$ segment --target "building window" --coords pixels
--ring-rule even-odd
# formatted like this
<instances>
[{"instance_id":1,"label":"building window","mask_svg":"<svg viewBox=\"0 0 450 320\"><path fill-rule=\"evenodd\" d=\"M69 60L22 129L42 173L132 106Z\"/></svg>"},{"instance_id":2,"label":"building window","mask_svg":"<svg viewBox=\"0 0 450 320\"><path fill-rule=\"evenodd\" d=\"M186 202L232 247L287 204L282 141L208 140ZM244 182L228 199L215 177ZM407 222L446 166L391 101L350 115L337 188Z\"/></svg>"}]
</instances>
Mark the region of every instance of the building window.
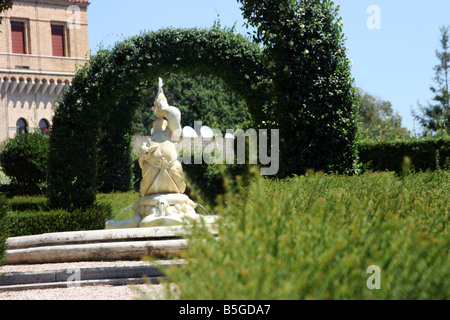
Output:
<instances>
[{"instance_id":1,"label":"building window","mask_svg":"<svg viewBox=\"0 0 450 320\"><path fill-rule=\"evenodd\" d=\"M21 118L17 121L16 125L17 129L17 133L18 135L22 135L28 133L28 125L25 119Z\"/></svg>"},{"instance_id":2,"label":"building window","mask_svg":"<svg viewBox=\"0 0 450 320\"><path fill-rule=\"evenodd\" d=\"M26 23L22 22L11 21L11 27L12 49L12 53L17 54L27 54L26 50L25 31L25 24Z\"/></svg>"},{"instance_id":3,"label":"building window","mask_svg":"<svg viewBox=\"0 0 450 320\"><path fill-rule=\"evenodd\" d=\"M39 128L42 134L44 135L48 135L49 133L49 127L50 129L49 122L45 119L41 119L43 120L40 120L39 124Z\"/></svg>"},{"instance_id":4,"label":"building window","mask_svg":"<svg viewBox=\"0 0 450 320\"><path fill-rule=\"evenodd\" d=\"M66 56L65 47L65 37L64 35L65 31L64 26L60 25L51 25L52 44L53 52L53 56L64 57Z\"/></svg>"}]
</instances>

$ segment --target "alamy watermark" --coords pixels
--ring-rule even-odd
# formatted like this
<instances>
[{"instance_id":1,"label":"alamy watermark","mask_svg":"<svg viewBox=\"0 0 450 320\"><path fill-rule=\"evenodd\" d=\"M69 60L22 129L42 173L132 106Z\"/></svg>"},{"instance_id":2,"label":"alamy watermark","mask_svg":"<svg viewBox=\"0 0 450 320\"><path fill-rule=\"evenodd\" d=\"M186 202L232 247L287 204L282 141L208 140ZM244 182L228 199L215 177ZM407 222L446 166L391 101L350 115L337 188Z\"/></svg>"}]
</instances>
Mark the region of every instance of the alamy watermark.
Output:
<instances>
[{"instance_id":1,"label":"alamy watermark","mask_svg":"<svg viewBox=\"0 0 450 320\"><path fill-rule=\"evenodd\" d=\"M194 138L190 139L185 137L182 142L178 145L179 161L183 164L193 164L197 165L204 164L223 164L227 165L240 164L261 165L260 173L264 176L272 176L278 173L280 165L280 135L279 130L274 129L270 130L264 129L249 129L245 131L241 129L234 130L228 129L225 135L218 129L212 129L214 135L207 139L203 138ZM194 123L194 130L200 133L203 123L198 121Z\"/></svg>"},{"instance_id":2,"label":"alamy watermark","mask_svg":"<svg viewBox=\"0 0 450 320\"><path fill-rule=\"evenodd\" d=\"M367 14L369 14L370 15L366 23L368 29L373 30L380 30L381 28L381 8L377 5L370 5L367 9Z\"/></svg>"},{"instance_id":3,"label":"alamy watermark","mask_svg":"<svg viewBox=\"0 0 450 320\"><path fill-rule=\"evenodd\" d=\"M371 275L367 280L366 284L368 289L371 290L380 290L381 288L381 269L379 266L373 265L369 266L367 270L367 274L371 274Z\"/></svg>"},{"instance_id":4,"label":"alamy watermark","mask_svg":"<svg viewBox=\"0 0 450 320\"><path fill-rule=\"evenodd\" d=\"M75 5L72 5L67 8L67 13L71 15L67 18L67 28L70 30L77 30L81 29L81 10L79 6Z\"/></svg>"},{"instance_id":5,"label":"alamy watermark","mask_svg":"<svg viewBox=\"0 0 450 320\"><path fill-rule=\"evenodd\" d=\"M70 275L67 280L67 287L70 288L76 288L81 287L81 270L79 269L68 269L67 272Z\"/></svg>"}]
</instances>

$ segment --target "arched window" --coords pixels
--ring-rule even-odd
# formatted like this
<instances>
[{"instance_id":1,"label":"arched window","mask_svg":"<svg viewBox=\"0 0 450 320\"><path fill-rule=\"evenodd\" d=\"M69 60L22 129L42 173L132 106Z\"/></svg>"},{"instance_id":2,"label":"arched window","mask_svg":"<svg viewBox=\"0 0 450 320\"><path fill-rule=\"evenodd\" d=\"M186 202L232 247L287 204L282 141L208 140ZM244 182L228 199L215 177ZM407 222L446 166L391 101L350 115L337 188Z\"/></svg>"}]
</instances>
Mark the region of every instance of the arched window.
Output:
<instances>
[{"instance_id":1,"label":"arched window","mask_svg":"<svg viewBox=\"0 0 450 320\"><path fill-rule=\"evenodd\" d=\"M42 134L44 135L48 135L49 133L49 127L50 129L49 122L45 119L41 119L43 120L40 120L39 124L39 128Z\"/></svg>"},{"instance_id":2,"label":"arched window","mask_svg":"<svg viewBox=\"0 0 450 320\"><path fill-rule=\"evenodd\" d=\"M18 135L22 135L28 133L28 124L26 120L22 118L21 118L17 121L16 125L17 129L17 133Z\"/></svg>"}]
</instances>

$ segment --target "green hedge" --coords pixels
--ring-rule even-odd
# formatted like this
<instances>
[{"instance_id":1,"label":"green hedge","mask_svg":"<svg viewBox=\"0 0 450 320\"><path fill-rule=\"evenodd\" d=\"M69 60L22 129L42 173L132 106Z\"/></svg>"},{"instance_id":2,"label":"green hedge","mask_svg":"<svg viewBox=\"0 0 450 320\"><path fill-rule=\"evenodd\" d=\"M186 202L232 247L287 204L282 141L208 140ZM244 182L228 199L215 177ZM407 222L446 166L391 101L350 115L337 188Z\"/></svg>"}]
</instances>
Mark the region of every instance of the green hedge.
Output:
<instances>
[{"instance_id":1,"label":"green hedge","mask_svg":"<svg viewBox=\"0 0 450 320\"><path fill-rule=\"evenodd\" d=\"M2 195L0 193L0 268L6 261L6 256L5 256L7 249L7 245L6 241L7 237L7 221L6 217L7 213L7 203L6 198Z\"/></svg>"},{"instance_id":2,"label":"green hedge","mask_svg":"<svg viewBox=\"0 0 450 320\"><path fill-rule=\"evenodd\" d=\"M86 209L81 209L72 211L68 211L60 209L53 210L49 210L45 208L41 208L40 204L20 204L15 207L18 210L25 209L21 211L13 211L8 214L6 218L6 223L8 227L7 233L8 237L14 237L50 233L78 231L101 230L105 228L106 221L111 218L111 206L104 204L97 204ZM14 210L14 205L11 206Z\"/></svg>"},{"instance_id":3,"label":"green hedge","mask_svg":"<svg viewBox=\"0 0 450 320\"><path fill-rule=\"evenodd\" d=\"M135 110L137 106L131 106L132 102L122 101L119 107L115 108L103 122L100 137L97 145L99 152L98 154L99 158L97 175L98 177L98 191L103 193L122 192L127 192L131 190L132 174L132 127L131 125L133 116L133 112L122 112L123 109Z\"/></svg>"},{"instance_id":4,"label":"green hedge","mask_svg":"<svg viewBox=\"0 0 450 320\"><path fill-rule=\"evenodd\" d=\"M404 169L402 168L405 157L411 158L412 168L416 171L421 171L434 170L448 168L450 164L450 137L442 137L440 138L432 138L404 140L370 141L360 142L358 148L359 150L360 162L364 165L365 169L377 171L391 171L399 173Z\"/></svg>"},{"instance_id":5,"label":"green hedge","mask_svg":"<svg viewBox=\"0 0 450 320\"><path fill-rule=\"evenodd\" d=\"M238 175L242 178L248 178L248 169L247 165L206 165L208 164L196 165L193 164L189 165L183 165L186 180L188 188L187 191L191 198L207 207L211 208L215 206L218 197L226 193L225 185L226 183L225 179L229 178L229 182L234 181Z\"/></svg>"},{"instance_id":6,"label":"green hedge","mask_svg":"<svg viewBox=\"0 0 450 320\"><path fill-rule=\"evenodd\" d=\"M450 138L429 138L427 139L419 139L388 141L370 141L360 142L358 146L359 150L361 163L365 171L392 171L400 174L403 169L403 165L405 156L410 157L412 164L411 169L418 171L434 171L438 169L450 169ZM183 167L188 186L187 193L196 201L200 201L203 205L210 206L216 205L216 197L225 193L224 180L224 175L233 178L237 176L247 177L248 174L246 165L211 165L204 164L198 165L193 164L189 165L184 164ZM141 179L141 170L136 159L134 164L135 187L135 191L139 191L139 186ZM192 164L194 160L192 157Z\"/></svg>"}]
</instances>

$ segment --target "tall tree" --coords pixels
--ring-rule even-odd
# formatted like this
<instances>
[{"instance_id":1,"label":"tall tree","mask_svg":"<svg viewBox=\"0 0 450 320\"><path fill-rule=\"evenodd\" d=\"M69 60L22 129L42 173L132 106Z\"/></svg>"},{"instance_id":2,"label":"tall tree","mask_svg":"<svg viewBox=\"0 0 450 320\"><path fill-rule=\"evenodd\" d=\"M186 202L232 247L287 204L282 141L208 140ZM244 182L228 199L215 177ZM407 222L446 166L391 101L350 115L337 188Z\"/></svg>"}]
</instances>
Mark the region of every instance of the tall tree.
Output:
<instances>
[{"instance_id":1,"label":"tall tree","mask_svg":"<svg viewBox=\"0 0 450 320\"><path fill-rule=\"evenodd\" d=\"M358 89L359 99L359 115L360 127L359 138L366 139L389 138L402 138L410 136L408 130L402 126L402 118L398 113L393 110L391 102L382 100L382 99L375 97L360 89Z\"/></svg>"},{"instance_id":2,"label":"tall tree","mask_svg":"<svg viewBox=\"0 0 450 320\"><path fill-rule=\"evenodd\" d=\"M330 0L238 0L242 5L242 11L250 26L255 27L254 40L264 47L267 67L271 75L266 84L271 94L272 104L267 106L266 117L271 121L272 127L280 129L280 158L282 163L279 176L288 176L294 174L302 174L310 168L327 172L346 172L352 170L357 160L357 152L355 142L357 130L357 97L351 73L351 63L346 54L345 37L343 30L343 23L339 15L339 8Z\"/></svg>"},{"instance_id":3,"label":"tall tree","mask_svg":"<svg viewBox=\"0 0 450 320\"><path fill-rule=\"evenodd\" d=\"M426 129L435 132L441 130L445 130L450 134L449 118L450 120L450 93L449 89L450 79L450 27L440 27L441 35L441 48L435 52L439 62L434 68L435 74L434 80L435 86L432 86L430 89L434 95L432 99L432 103L428 102L425 106L419 103L419 109L422 114L413 114L418 122Z\"/></svg>"}]
</instances>

